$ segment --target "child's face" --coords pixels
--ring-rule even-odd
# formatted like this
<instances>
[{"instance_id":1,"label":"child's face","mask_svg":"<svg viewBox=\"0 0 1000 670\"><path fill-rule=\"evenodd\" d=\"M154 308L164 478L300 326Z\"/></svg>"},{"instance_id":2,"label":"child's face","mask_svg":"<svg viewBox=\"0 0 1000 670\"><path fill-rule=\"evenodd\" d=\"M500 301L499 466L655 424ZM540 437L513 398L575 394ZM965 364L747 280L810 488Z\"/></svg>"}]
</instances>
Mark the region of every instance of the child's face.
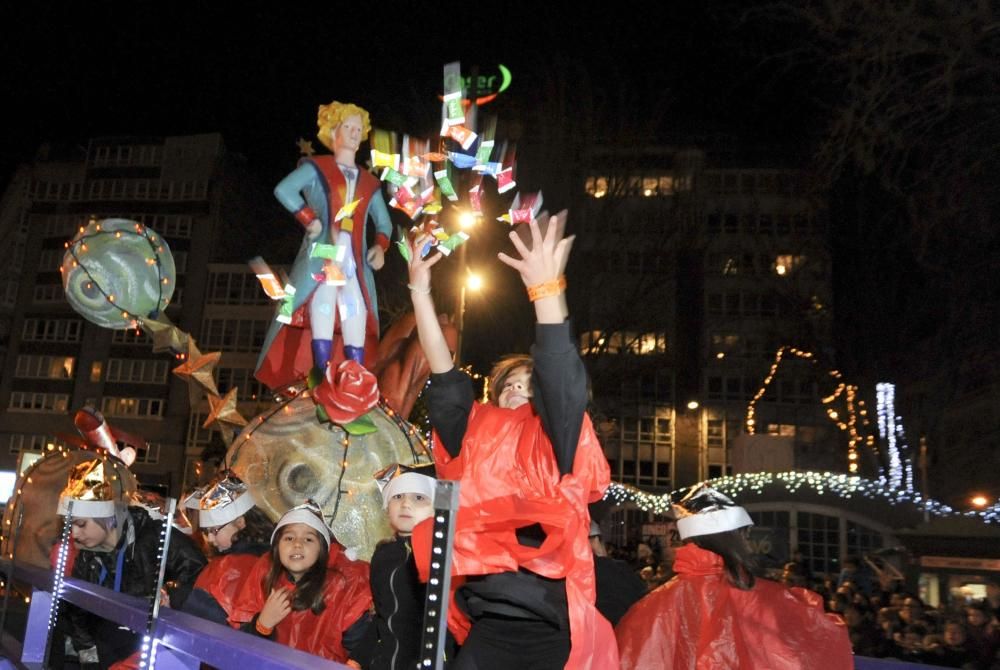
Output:
<instances>
[{"instance_id":1,"label":"child's face","mask_svg":"<svg viewBox=\"0 0 1000 670\"><path fill-rule=\"evenodd\" d=\"M395 531L401 535L410 535L415 525L433 515L433 504L429 497L419 493L397 493L388 500L387 508L390 524Z\"/></svg>"},{"instance_id":2,"label":"child's face","mask_svg":"<svg viewBox=\"0 0 1000 670\"><path fill-rule=\"evenodd\" d=\"M77 544L86 549L93 549L109 542L111 533L101 524L96 522L93 518L75 518L72 522L72 538Z\"/></svg>"},{"instance_id":3,"label":"child's face","mask_svg":"<svg viewBox=\"0 0 1000 670\"><path fill-rule=\"evenodd\" d=\"M234 538L238 532L245 527L245 522L242 516L233 521L218 527L202 529L207 541L215 547L215 549L221 552L228 551L232 546Z\"/></svg>"},{"instance_id":4,"label":"child's face","mask_svg":"<svg viewBox=\"0 0 1000 670\"><path fill-rule=\"evenodd\" d=\"M531 374L526 367L520 367L513 370L505 380L499 394L498 406L504 408L515 409L530 401L532 396L531 379Z\"/></svg>"},{"instance_id":5,"label":"child's face","mask_svg":"<svg viewBox=\"0 0 1000 670\"><path fill-rule=\"evenodd\" d=\"M281 527L278 538L278 551L281 564L296 581L305 574L316 562L319 556L322 539L315 530L303 523L294 523Z\"/></svg>"}]
</instances>

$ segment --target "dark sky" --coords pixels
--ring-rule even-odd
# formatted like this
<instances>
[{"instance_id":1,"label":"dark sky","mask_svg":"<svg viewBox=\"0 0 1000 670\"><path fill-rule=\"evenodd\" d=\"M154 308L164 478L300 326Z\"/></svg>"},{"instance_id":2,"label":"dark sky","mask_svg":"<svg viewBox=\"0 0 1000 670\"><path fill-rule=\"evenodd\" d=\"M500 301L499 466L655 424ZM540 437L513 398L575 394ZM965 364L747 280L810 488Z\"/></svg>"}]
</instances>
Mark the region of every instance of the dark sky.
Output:
<instances>
[{"instance_id":1,"label":"dark sky","mask_svg":"<svg viewBox=\"0 0 1000 670\"><path fill-rule=\"evenodd\" d=\"M354 100L370 108L376 124L412 126L392 129L413 132L430 131L438 112L433 96L440 90L441 66L450 59L491 69L504 62L514 73L506 104L531 105L540 93L537 82L561 62L587 72L591 86L615 90L623 84L647 101L667 96L672 127L715 125L756 135L770 133L798 117L797 105L775 104L774 87L789 88L790 82L754 55L779 49L766 37L741 30L733 2L668 2L669 7L623 3L598 11L582 10L579 3L486 3L476 15L456 6L453 17L433 3L363 3L364 12L348 11L343 3L277 5L273 3L101 2L83 3L7 3L0 16L3 60L0 81L8 101L0 168L4 182L17 161L29 160L42 140L82 141L100 134L171 134L222 131L229 147L246 155L254 167L279 174L294 156L294 139L312 131L316 106L331 99Z\"/></svg>"}]
</instances>

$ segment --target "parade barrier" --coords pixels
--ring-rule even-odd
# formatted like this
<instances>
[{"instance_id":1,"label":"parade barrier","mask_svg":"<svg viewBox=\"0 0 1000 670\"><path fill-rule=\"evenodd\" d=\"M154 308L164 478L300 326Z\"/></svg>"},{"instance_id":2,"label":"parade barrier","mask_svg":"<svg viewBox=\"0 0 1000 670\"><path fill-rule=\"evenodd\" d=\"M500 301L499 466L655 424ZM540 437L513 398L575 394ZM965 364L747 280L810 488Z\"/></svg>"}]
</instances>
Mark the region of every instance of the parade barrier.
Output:
<instances>
[{"instance_id":1,"label":"parade barrier","mask_svg":"<svg viewBox=\"0 0 1000 670\"><path fill-rule=\"evenodd\" d=\"M333 670L349 670L347 666L312 655L168 608L162 608L159 613L154 630L155 667L161 670L198 670L202 662L218 668L252 668L256 670L302 669ZM8 585L14 582L31 585L32 593L23 642L4 632L1 647L0 670L10 668L43 669L50 618L52 574L49 570L8 561L0 563ZM145 630L149 607L145 599L126 595L77 579L67 578L63 582L62 599L106 619L138 631Z\"/></svg>"},{"instance_id":2,"label":"parade barrier","mask_svg":"<svg viewBox=\"0 0 1000 670\"><path fill-rule=\"evenodd\" d=\"M160 670L198 670L202 662L218 668L252 668L256 670L305 669L328 670L348 670L348 666L305 653L174 610L162 608L155 629L155 667ZM48 631L48 622L51 600L52 573L46 569L0 560L0 570L14 581L30 585L33 589L23 643L5 632L1 643L0 670L16 669L42 670ZM62 599L107 619L136 630L143 630L148 613L148 603L143 599L117 593L109 589L68 577L63 583ZM937 667L890 660L857 656L854 667L860 670L915 670Z\"/></svg>"}]
</instances>

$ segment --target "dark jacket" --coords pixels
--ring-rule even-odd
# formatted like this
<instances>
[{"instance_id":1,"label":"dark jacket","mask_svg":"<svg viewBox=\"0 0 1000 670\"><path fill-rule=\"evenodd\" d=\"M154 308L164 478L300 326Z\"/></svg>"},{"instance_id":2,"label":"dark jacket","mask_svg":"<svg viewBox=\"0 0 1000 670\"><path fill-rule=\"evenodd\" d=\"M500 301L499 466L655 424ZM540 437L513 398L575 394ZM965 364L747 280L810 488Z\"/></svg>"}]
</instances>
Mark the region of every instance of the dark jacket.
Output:
<instances>
[{"instance_id":1,"label":"dark jacket","mask_svg":"<svg viewBox=\"0 0 1000 670\"><path fill-rule=\"evenodd\" d=\"M134 541L128 545L129 533L127 527L121 529L121 538L116 549L110 552L103 552L81 549L77 555L72 570L72 577L114 589L117 581L120 593L147 598L154 595L159 571L157 556L163 522L151 519L146 510L138 507L129 507L126 524L131 524L134 534ZM70 625L70 635L75 649L80 650L96 646L101 666L105 667L129 655L136 649L138 640L136 635L120 629L117 625L75 607L68 607L67 612ZM206 563L206 559L190 538L172 527L164 579L172 607L180 609L190 592L197 576ZM117 579L119 561L121 565L121 578Z\"/></svg>"},{"instance_id":2,"label":"dark jacket","mask_svg":"<svg viewBox=\"0 0 1000 670\"><path fill-rule=\"evenodd\" d=\"M375 670L393 670L414 668L418 662L421 638L425 587L419 580L409 539L398 536L377 545L371 560L371 588L376 615L375 620L378 641L370 669Z\"/></svg>"}]
</instances>

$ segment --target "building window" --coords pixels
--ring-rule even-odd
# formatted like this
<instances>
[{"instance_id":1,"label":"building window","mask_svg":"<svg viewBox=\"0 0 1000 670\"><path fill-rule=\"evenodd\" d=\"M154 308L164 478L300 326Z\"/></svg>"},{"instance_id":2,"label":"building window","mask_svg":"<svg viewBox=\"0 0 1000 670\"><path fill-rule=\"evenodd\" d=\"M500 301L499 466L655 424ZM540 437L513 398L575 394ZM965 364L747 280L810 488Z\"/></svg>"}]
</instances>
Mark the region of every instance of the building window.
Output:
<instances>
[{"instance_id":1,"label":"building window","mask_svg":"<svg viewBox=\"0 0 1000 670\"><path fill-rule=\"evenodd\" d=\"M666 353L667 349L666 337L665 333L652 332L642 333L631 331L608 333L601 331L589 331L581 334L581 353L585 355L605 353L609 354L630 353L637 355L653 355Z\"/></svg>"},{"instance_id":2,"label":"building window","mask_svg":"<svg viewBox=\"0 0 1000 670\"><path fill-rule=\"evenodd\" d=\"M262 345L270 322L265 320L213 319L206 319L203 324L201 340L206 348L226 351L241 352L258 352Z\"/></svg>"},{"instance_id":3,"label":"building window","mask_svg":"<svg viewBox=\"0 0 1000 670\"><path fill-rule=\"evenodd\" d=\"M33 288L33 301L37 303L51 303L64 301L64 292L61 284L43 284L37 285Z\"/></svg>"},{"instance_id":4,"label":"building window","mask_svg":"<svg viewBox=\"0 0 1000 670\"><path fill-rule=\"evenodd\" d=\"M67 356L19 355L17 359L15 377L43 379L72 379L75 365L75 357Z\"/></svg>"},{"instance_id":5,"label":"building window","mask_svg":"<svg viewBox=\"0 0 1000 670\"><path fill-rule=\"evenodd\" d=\"M11 391L9 403L9 410L14 411L48 413L64 413L68 411L68 404L69 398L68 394L24 392L20 391Z\"/></svg>"},{"instance_id":6,"label":"building window","mask_svg":"<svg viewBox=\"0 0 1000 670\"><path fill-rule=\"evenodd\" d=\"M66 250L61 248L59 249L43 249L40 254L38 270L45 272L58 272Z\"/></svg>"},{"instance_id":7,"label":"building window","mask_svg":"<svg viewBox=\"0 0 1000 670\"><path fill-rule=\"evenodd\" d=\"M103 397L101 411L108 416L151 418L159 418L163 416L165 403L163 399L153 398Z\"/></svg>"},{"instance_id":8,"label":"building window","mask_svg":"<svg viewBox=\"0 0 1000 670\"><path fill-rule=\"evenodd\" d=\"M15 434L8 435L9 454L18 454L24 452L40 453L45 450L48 445L58 446L61 442L56 438L52 436L37 434Z\"/></svg>"},{"instance_id":9,"label":"building window","mask_svg":"<svg viewBox=\"0 0 1000 670\"><path fill-rule=\"evenodd\" d=\"M82 330L82 322L77 319L52 319L30 318L25 320L22 332L22 339L26 341L53 342L79 342Z\"/></svg>"},{"instance_id":10,"label":"building window","mask_svg":"<svg viewBox=\"0 0 1000 670\"><path fill-rule=\"evenodd\" d=\"M266 386L257 380L254 376L254 370L247 368L229 368L223 367L218 369L218 376L217 387L220 394L224 394L234 387L238 388L238 401L252 401L270 397Z\"/></svg>"},{"instance_id":11,"label":"building window","mask_svg":"<svg viewBox=\"0 0 1000 670\"><path fill-rule=\"evenodd\" d=\"M882 548L884 543L884 538L881 532L875 530L852 521L847 520L847 555L861 557L871 552Z\"/></svg>"},{"instance_id":12,"label":"building window","mask_svg":"<svg viewBox=\"0 0 1000 670\"><path fill-rule=\"evenodd\" d=\"M146 450L139 450L136 456L135 463L142 464L156 464L159 462L161 446L161 443L148 443Z\"/></svg>"},{"instance_id":13,"label":"building window","mask_svg":"<svg viewBox=\"0 0 1000 670\"><path fill-rule=\"evenodd\" d=\"M112 344L117 345L152 345L152 340L144 331L137 329L113 330L112 337Z\"/></svg>"},{"instance_id":14,"label":"building window","mask_svg":"<svg viewBox=\"0 0 1000 670\"><path fill-rule=\"evenodd\" d=\"M775 257L772 265L772 269L775 274L783 277L791 275L802 267L805 263L806 257L801 255L787 254L782 254Z\"/></svg>"},{"instance_id":15,"label":"building window","mask_svg":"<svg viewBox=\"0 0 1000 670\"><path fill-rule=\"evenodd\" d=\"M209 280L207 303L221 305L266 305L271 301L264 292L254 274L249 272L211 272Z\"/></svg>"},{"instance_id":16,"label":"building window","mask_svg":"<svg viewBox=\"0 0 1000 670\"><path fill-rule=\"evenodd\" d=\"M211 444L213 429L202 427L207 417L204 413L192 412L190 416L188 428L186 445L188 450L195 449L201 449Z\"/></svg>"},{"instance_id":17,"label":"building window","mask_svg":"<svg viewBox=\"0 0 1000 670\"><path fill-rule=\"evenodd\" d=\"M798 532L797 537L797 545L798 549L814 574L825 574L834 575L839 574L841 568L839 557L839 519L833 516L799 511L797 515Z\"/></svg>"},{"instance_id":18,"label":"building window","mask_svg":"<svg viewBox=\"0 0 1000 670\"><path fill-rule=\"evenodd\" d=\"M106 382L153 384L167 384L169 363L164 360L112 358L108 360Z\"/></svg>"}]
</instances>

